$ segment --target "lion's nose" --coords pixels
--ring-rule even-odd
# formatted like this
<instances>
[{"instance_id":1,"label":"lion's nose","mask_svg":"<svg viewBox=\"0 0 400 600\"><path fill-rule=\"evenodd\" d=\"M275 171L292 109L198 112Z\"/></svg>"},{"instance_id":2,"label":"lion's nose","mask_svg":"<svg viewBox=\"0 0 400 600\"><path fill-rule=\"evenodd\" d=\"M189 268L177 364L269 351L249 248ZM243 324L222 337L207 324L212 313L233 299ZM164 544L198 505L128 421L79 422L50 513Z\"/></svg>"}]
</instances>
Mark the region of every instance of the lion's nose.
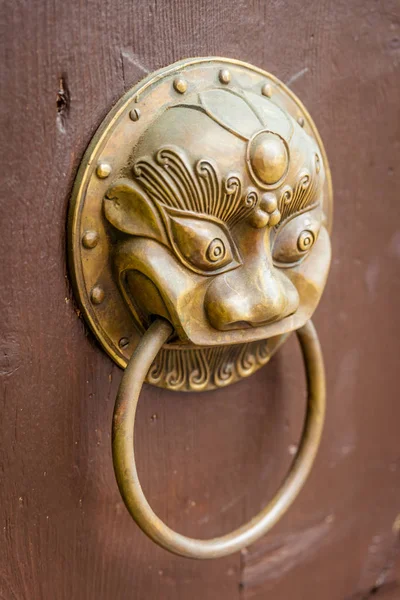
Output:
<instances>
[{"instance_id":1,"label":"lion's nose","mask_svg":"<svg viewBox=\"0 0 400 600\"><path fill-rule=\"evenodd\" d=\"M253 265L247 268L243 267L215 278L208 289L205 300L205 309L209 320L213 327L219 330L241 329L245 324L256 327L280 320L296 311L299 305L299 298L297 290L288 278L264 260L262 264Z\"/></svg>"}]
</instances>

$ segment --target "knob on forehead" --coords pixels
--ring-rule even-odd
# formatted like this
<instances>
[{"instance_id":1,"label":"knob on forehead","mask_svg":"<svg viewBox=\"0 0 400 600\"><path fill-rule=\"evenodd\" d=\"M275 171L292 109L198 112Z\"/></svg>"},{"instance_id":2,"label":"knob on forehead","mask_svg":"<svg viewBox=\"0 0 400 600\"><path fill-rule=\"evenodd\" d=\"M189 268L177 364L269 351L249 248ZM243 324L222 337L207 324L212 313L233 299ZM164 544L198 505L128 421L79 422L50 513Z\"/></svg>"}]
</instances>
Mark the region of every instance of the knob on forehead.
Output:
<instances>
[{"instance_id":1,"label":"knob on forehead","mask_svg":"<svg viewBox=\"0 0 400 600\"><path fill-rule=\"evenodd\" d=\"M272 185L278 182L284 175L288 168L289 158L287 148L282 138L278 135L274 133L265 131L257 134L249 143L249 165L256 178L263 184L268 185Z\"/></svg>"}]
</instances>

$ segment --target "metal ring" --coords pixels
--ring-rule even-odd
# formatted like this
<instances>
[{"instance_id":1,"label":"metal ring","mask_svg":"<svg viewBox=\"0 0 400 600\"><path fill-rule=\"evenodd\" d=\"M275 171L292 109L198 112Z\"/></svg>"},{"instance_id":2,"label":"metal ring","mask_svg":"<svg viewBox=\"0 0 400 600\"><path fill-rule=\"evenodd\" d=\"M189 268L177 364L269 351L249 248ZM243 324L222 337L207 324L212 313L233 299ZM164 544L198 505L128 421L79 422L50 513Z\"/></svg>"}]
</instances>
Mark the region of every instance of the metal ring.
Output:
<instances>
[{"instance_id":1,"label":"metal ring","mask_svg":"<svg viewBox=\"0 0 400 600\"><path fill-rule=\"evenodd\" d=\"M267 533L286 511L299 493L310 471L317 452L323 427L325 408L325 376L322 354L318 338L313 324L309 321L296 332L301 346L307 376L308 392L307 409L302 436L296 456L288 473L277 493L265 508L250 521L227 535L207 540L189 538L170 529L152 510L142 490L137 473L134 454L134 425L136 409L143 382L155 357L174 329L167 321L159 318L147 330L127 366L118 391L113 420L113 459L115 472L120 492L131 515L142 530L156 543L175 554L191 558L204 559L226 556L246 547Z\"/></svg>"}]
</instances>

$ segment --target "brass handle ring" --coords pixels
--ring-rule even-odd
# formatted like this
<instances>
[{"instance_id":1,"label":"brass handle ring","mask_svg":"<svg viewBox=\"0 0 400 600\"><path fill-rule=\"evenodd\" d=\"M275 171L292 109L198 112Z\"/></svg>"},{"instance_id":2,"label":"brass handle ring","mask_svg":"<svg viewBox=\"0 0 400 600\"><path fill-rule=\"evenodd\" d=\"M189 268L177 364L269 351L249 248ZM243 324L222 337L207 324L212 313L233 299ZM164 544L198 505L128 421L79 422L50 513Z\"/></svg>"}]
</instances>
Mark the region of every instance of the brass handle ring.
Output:
<instances>
[{"instance_id":1,"label":"brass handle ring","mask_svg":"<svg viewBox=\"0 0 400 600\"><path fill-rule=\"evenodd\" d=\"M193 539L180 534L169 528L152 510L141 488L136 467L134 453L134 425L136 409L143 382L155 357L174 329L167 321L159 318L147 330L129 362L121 382L116 402L113 421L113 459L115 472L120 492L131 515L139 526L151 539L162 547L178 555L200 559L208 559L229 555L251 544L268 532L286 511L295 499L302 487L310 471L318 449L323 426L325 410L325 374L320 344L314 327L310 321L296 331L301 347L306 371L308 390L307 411L301 441L290 470L277 493L265 508L250 521L229 534L208 540Z\"/></svg>"}]
</instances>

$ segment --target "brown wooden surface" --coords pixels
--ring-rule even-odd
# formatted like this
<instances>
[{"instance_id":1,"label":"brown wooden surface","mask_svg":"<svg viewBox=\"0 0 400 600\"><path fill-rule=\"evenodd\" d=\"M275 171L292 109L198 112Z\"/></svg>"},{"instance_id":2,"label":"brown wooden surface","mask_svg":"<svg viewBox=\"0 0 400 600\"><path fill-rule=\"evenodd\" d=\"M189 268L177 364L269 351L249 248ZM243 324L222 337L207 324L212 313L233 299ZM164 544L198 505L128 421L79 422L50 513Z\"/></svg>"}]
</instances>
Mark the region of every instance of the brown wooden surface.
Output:
<instances>
[{"instance_id":1,"label":"brown wooden surface","mask_svg":"<svg viewBox=\"0 0 400 600\"><path fill-rule=\"evenodd\" d=\"M399 110L400 13L398 1L276 1L190 0L147 2L84 0L7 1L1 7L1 157L1 325L0 552L0 599L5 600L235 600L346 600L400 597L396 556L400 507L399 378L400 325L399 308L400 291ZM329 408L322 448L309 481L293 508L271 534L243 554L211 562L196 562L175 557L157 548L134 526L121 502L114 479L110 449L110 427L113 404L121 373L98 347L78 317L69 286L65 255L65 219L71 187L83 150L110 107L142 74L178 59L198 55L228 55L257 64L286 81L308 106L324 139L332 167L335 195L334 259L329 283L315 318L326 358ZM251 516L271 495L287 467L299 433L304 406L304 379L294 335L277 357L256 375L224 391L193 395L174 394L145 387L138 417L138 458L144 488L159 515L182 532L205 537L224 533Z\"/></svg>"}]
</instances>

